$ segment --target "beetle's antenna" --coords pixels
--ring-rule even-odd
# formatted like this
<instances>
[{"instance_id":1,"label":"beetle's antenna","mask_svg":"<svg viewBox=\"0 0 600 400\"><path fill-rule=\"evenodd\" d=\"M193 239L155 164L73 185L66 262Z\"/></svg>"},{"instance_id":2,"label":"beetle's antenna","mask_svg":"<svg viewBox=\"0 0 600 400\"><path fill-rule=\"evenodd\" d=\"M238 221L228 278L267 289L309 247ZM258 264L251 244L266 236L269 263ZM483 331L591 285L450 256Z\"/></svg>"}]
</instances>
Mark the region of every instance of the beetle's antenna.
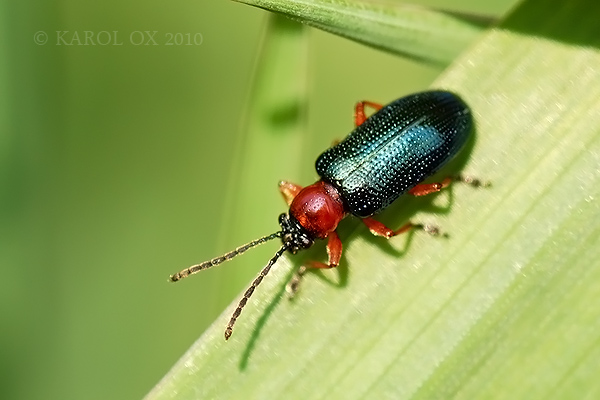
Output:
<instances>
[{"instance_id":1,"label":"beetle's antenna","mask_svg":"<svg viewBox=\"0 0 600 400\"><path fill-rule=\"evenodd\" d=\"M233 258L243 253L249 249L276 238L280 238L283 232L279 231L270 235L259 238L235 249L219 257L217 257L199 264L194 265L170 276L170 281L175 282L198 272L220 264Z\"/></svg>"},{"instance_id":2,"label":"beetle's antenna","mask_svg":"<svg viewBox=\"0 0 600 400\"><path fill-rule=\"evenodd\" d=\"M252 283L250 287L246 291L241 299L228 324L224 334L227 341L232 334L233 327L237 319L240 315L242 311L248 300L252 295L257 286L262 282L263 278L267 275L271 268L282 254L287 250L287 247L284 245L277 251L273 257L269 262L262 270Z\"/></svg>"}]
</instances>

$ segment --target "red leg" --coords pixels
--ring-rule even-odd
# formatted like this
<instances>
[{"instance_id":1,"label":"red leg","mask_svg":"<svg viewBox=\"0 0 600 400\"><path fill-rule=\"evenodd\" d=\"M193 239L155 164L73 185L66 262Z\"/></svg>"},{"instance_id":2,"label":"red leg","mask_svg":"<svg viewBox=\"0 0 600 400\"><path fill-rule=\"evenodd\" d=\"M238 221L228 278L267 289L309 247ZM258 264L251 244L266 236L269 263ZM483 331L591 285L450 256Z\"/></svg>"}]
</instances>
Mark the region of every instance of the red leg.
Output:
<instances>
[{"instance_id":1,"label":"red leg","mask_svg":"<svg viewBox=\"0 0 600 400\"><path fill-rule=\"evenodd\" d=\"M437 192L444 188L448 187L453 180L449 177L443 180L442 182L438 182L429 184L419 184L409 190L409 193L415 196L422 196Z\"/></svg>"},{"instance_id":2,"label":"red leg","mask_svg":"<svg viewBox=\"0 0 600 400\"><path fill-rule=\"evenodd\" d=\"M315 261L310 261L308 266L301 266L288 284L286 289L291 299L298 291L301 280L303 276L309 268L314 269L326 269L338 267L342 253L342 243L336 232L334 230L329 236L327 247L328 258L328 262L327 264Z\"/></svg>"},{"instance_id":3,"label":"red leg","mask_svg":"<svg viewBox=\"0 0 600 400\"><path fill-rule=\"evenodd\" d=\"M414 224L409 222L402 226L397 230L393 230L389 228L382 223L372 218L368 217L361 220L368 228L373 235L389 238L404 233L412 229L422 229L432 235L437 235L440 233L438 227L430 225ZM449 186L453 180L461 181L475 187L483 186L485 187L490 186L490 183L481 181L475 178L458 175L454 177L447 177L441 182L426 184L419 184L409 190L409 193L415 196L422 196L437 192Z\"/></svg>"},{"instance_id":4,"label":"red leg","mask_svg":"<svg viewBox=\"0 0 600 400\"><path fill-rule=\"evenodd\" d=\"M383 105L376 103L367 101L364 101L356 103L354 116L355 122L355 127L362 125L367 118L364 111L365 106L370 106L376 110L380 110L383 106Z\"/></svg>"},{"instance_id":5,"label":"red leg","mask_svg":"<svg viewBox=\"0 0 600 400\"><path fill-rule=\"evenodd\" d=\"M314 268L333 268L338 266L341 258L343 246L338 234L334 230L328 237L327 251L328 255L328 265L321 262L311 261L311 266Z\"/></svg>"},{"instance_id":6,"label":"red leg","mask_svg":"<svg viewBox=\"0 0 600 400\"><path fill-rule=\"evenodd\" d=\"M407 192L415 196L422 196L437 192L447 187L454 181L459 181L470 185L474 187L489 187L491 183L487 182L483 182L476 178L469 176L456 175L456 176L446 178L441 182L432 183L428 184L419 184L414 187Z\"/></svg>"},{"instance_id":7,"label":"red leg","mask_svg":"<svg viewBox=\"0 0 600 400\"><path fill-rule=\"evenodd\" d=\"M412 229L422 229L431 235L435 235L439 234L439 230L437 227L428 225L416 224L409 222L405 224L398 229L397 230L393 230L389 228L382 223L374 219L368 217L361 220L369 229L372 234L383 237L388 238L388 239L395 236L406 232Z\"/></svg>"},{"instance_id":8,"label":"red leg","mask_svg":"<svg viewBox=\"0 0 600 400\"><path fill-rule=\"evenodd\" d=\"M279 181L279 189L287 204L289 206L298 193L302 190L302 186L286 181Z\"/></svg>"}]
</instances>

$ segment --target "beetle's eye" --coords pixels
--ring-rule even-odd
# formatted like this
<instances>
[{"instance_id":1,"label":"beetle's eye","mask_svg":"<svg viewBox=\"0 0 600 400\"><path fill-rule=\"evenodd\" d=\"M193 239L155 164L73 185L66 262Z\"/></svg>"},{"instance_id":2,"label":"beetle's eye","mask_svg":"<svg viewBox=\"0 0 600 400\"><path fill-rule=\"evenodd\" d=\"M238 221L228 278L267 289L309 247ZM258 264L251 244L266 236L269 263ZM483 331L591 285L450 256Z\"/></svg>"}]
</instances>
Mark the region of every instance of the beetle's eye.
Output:
<instances>
[{"instance_id":1,"label":"beetle's eye","mask_svg":"<svg viewBox=\"0 0 600 400\"><path fill-rule=\"evenodd\" d=\"M286 219L286 215L287 214L284 213L280 214L278 219L279 223L279 224L283 224L281 223Z\"/></svg>"},{"instance_id":2,"label":"beetle's eye","mask_svg":"<svg viewBox=\"0 0 600 400\"><path fill-rule=\"evenodd\" d=\"M312 242L308 237L304 236L301 237L302 244L301 244L303 248L307 248L311 247L312 243Z\"/></svg>"}]
</instances>

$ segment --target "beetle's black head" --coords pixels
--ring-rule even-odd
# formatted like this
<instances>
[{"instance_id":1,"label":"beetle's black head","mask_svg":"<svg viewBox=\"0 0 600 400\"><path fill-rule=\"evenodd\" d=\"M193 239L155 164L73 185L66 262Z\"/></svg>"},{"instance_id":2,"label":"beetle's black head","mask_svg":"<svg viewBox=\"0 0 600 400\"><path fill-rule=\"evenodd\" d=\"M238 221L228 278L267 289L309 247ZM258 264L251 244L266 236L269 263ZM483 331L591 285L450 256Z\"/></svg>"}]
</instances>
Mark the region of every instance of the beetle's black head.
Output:
<instances>
[{"instance_id":1,"label":"beetle's black head","mask_svg":"<svg viewBox=\"0 0 600 400\"><path fill-rule=\"evenodd\" d=\"M281 237L283 244L287 250L294 254L299 250L306 249L312 246L314 242L314 238L303 228L295 218L291 217L287 213L282 213L279 217L279 223L282 229L282 235Z\"/></svg>"}]
</instances>

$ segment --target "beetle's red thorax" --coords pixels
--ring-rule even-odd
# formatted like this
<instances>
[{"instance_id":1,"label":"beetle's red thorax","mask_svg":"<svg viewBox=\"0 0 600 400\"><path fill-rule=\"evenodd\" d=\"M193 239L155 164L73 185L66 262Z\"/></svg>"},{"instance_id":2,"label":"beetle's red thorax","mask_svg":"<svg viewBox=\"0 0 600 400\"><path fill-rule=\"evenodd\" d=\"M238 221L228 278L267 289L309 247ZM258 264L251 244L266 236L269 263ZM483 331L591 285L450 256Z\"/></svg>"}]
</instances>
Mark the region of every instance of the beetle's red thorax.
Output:
<instances>
[{"instance_id":1,"label":"beetle's red thorax","mask_svg":"<svg viewBox=\"0 0 600 400\"><path fill-rule=\"evenodd\" d=\"M302 227L315 237L321 239L325 238L336 229L339 222L343 219L346 214L345 207L339 192L335 187L328 183L321 181L315 183L302 189L294 199L291 204L289 213L299 222Z\"/></svg>"}]
</instances>

